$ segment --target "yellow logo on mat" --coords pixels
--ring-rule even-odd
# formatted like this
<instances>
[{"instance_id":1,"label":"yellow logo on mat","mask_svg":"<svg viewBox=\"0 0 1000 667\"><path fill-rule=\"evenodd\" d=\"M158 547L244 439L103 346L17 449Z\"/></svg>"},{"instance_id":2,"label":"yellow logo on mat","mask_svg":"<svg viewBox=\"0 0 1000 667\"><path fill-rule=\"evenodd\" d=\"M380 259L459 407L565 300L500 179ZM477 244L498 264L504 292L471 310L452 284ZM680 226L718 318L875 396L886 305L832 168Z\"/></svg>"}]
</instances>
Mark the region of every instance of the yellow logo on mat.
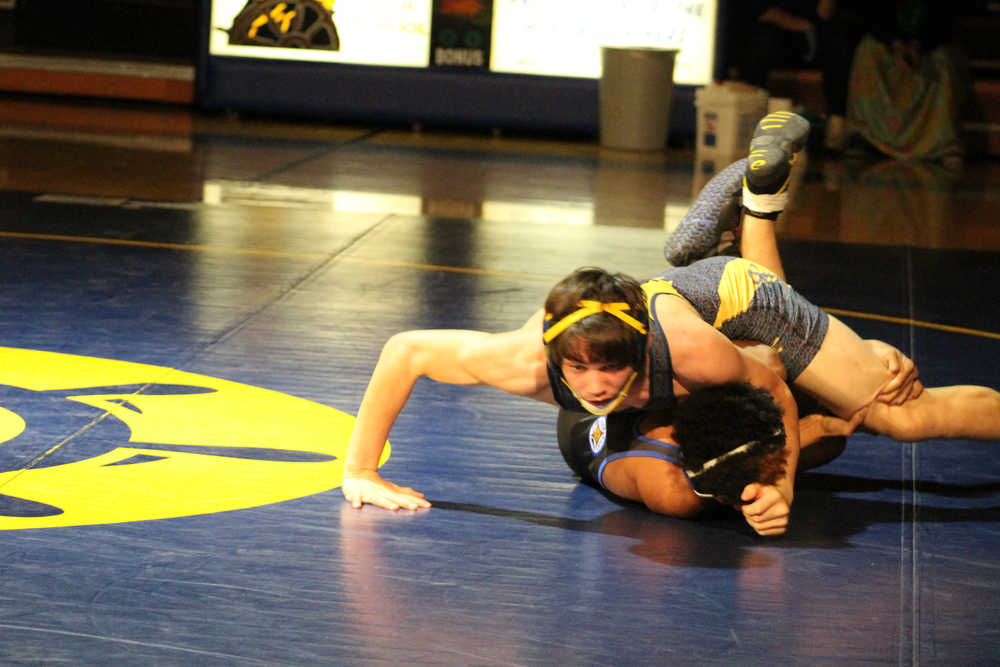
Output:
<instances>
[{"instance_id":1,"label":"yellow logo on mat","mask_svg":"<svg viewBox=\"0 0 1000 667\"><path fill-rule=\"evenodd\" d=\"M354 417L326 406L270 390L158 366L48 352L0 347L0 530L98 524L178 517L253 507L310 495L338 487L342 480L343 460ZM380 464L389 457L387 446Z\"/></svg>"}]
</instances>

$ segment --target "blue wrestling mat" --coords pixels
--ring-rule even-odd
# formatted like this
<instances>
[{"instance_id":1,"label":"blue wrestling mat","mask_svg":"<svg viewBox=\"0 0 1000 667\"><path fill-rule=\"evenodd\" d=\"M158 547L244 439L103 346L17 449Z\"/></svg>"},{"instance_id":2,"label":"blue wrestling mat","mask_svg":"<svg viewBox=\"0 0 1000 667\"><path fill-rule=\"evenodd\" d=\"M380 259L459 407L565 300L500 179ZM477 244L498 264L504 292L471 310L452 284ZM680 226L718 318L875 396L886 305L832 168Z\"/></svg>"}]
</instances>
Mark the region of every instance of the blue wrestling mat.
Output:
<instances>
[{"instance_id":1,"label":"blue wrestling mat","mask_svg":"<svg viewBox=\"0 0 1000 667\"><path fill-rule=\"evenodd\" d=\"M409 199L384 199L374 208L318 196L335 165L374 175L389 153L394 164L451 159L464 170L548 169L569 183L596 169L621 179L626 162L436 147L426 153L400 145L265 142L271 160L256 167L272 181L310 181L311 191L250 191L253 140L201 136L197 148L208 164L203 197L181 201L0 192L3 304L0 322L0 568L3 572L0 661L6 664L294 665L441 664L471 665L874 664L988 664L996 661L1000 634L1000 533L1000 463L995 444L948 440L899 445L883 437L855 434L840 459L801 476L788 535L761 539L728 509L693 522L662 517L576 482L555 443L555 408L488 390L420 382L392 432L383 476L426 493L434 508L413 513L349 508L339 488L346 442L363 392L384 340L398 330L420 328L511 329L539 307L552 282L579 265L598 264L646 277L662 269L662 227L575 223L566 199L558 219L509 221L495 207L414 207ZM1000 387L1000 316L992 289L1000 276L1000 251L848 242L820 236L781 242L788 277L798 290L867 336L887 340L913 357L926 385L966 383ZM397 181L377 187L402 198L417 177L444 188L434 169L405 173L388 168ZM690 185L690 164L657 168L676 191ZM648 178L654 167L634 163L632 172Z\"/></svg>"}]
</instances>

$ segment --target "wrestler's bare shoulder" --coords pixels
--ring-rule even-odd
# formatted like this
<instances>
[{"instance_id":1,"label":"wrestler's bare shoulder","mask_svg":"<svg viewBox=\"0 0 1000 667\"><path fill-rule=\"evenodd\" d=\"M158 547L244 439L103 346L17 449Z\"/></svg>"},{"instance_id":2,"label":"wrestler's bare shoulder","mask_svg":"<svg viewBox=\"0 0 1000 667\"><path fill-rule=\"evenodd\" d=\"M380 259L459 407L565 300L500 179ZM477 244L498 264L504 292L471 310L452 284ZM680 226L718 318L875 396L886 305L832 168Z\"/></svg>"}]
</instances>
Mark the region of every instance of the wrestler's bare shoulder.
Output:
<instances>
[{"instance_id":1,"label":"wrestler's bare shoulder","mask_svg":"<svg viewBox=\"0 0 1000 667\"><path fill-rule=\"evenodd\" d=\"M656 314L669 346L674 380L675 395L684 395L695 387L731 381L744 375L744 364L738 351L729 339L704 320L692 306L682 299L674 297L662 297L656 300Z\"/></svg>"},{"instance_id":2,"label":"wrestler's bare shoulder","mask_svg":"<svg viewBox=\"0 0 1000 667\"><path fill-rule=\"evenodd\" d=\"M672 294L665 294L655 299L655 307L658 317L662 314L687 315L698 317L697 312L691 304L684 299Z\"/></svg>"},{"instance_id":3,"label":"wrestler's bare shoulder","mask_svg":"<svg viewBox=\"0 0 1000 667\"><path fill-rule=\"evenodd\" d=\"M686 301L680 298L671 296L664 296L655 301L656 316L670 344L672 349L680 349L688 345L699 346L703 337L716 338L715 329L701 318L697 310Z\"/></svg>"},{"instance_id":4,"label":"wrestler's bare shoulder","mask_svg":"<svg viewBox=\"0 0 1000 667\"><path fill-rule=\"evenodd\" d=\"M514 394L550 402L552 398L547 376L545 351L541 331L541 314L537 313L521 327L510 331L485 335L473 344L462 349L460 353L461 361L481 382Z\"/></svg>"}]
</instances>

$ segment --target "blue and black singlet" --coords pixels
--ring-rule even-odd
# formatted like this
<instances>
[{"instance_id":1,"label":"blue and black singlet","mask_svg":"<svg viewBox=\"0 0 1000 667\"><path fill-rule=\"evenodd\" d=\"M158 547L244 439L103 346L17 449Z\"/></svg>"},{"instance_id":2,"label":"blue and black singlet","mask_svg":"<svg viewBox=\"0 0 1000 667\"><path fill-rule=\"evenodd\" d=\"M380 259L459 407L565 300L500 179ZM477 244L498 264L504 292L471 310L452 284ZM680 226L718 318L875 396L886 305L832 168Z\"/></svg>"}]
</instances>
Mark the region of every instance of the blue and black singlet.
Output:
<instances>
[{"instance_id":1,"label":"blue and black singlet","mask_svg":"<svg viewBox=\"0 0 1000 667\"><path fill-rule=\"evenodd\" d=\"M679 465L679 449L675 445L644 436L639 433L639 424L645 415L640 411L629 411L599 416L580 411L560 410L558 422L558 440L561 453L569 467L586 483L604 488L602 474L607 463L621 458L637 456L655 458Z\"/></svg>"}]
</instances>

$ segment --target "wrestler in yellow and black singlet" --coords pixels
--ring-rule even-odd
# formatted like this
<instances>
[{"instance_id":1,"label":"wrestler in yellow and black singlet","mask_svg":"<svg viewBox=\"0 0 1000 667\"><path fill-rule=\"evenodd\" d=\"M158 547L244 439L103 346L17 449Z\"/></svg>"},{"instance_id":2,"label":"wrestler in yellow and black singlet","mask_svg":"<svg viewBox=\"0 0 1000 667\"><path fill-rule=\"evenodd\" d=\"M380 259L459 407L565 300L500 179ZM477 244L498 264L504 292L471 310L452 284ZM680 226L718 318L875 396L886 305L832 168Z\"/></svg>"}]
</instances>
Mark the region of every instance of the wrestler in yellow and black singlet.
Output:
<instances>
[{"instance_id":1,"label":"wrestler in yellow and black singlet","mask_svg":"<svg viewBox=\"0 0 1000 667\"><path fill-rule=\"evenodd\" d=\"M681 298L695 308L701 318L732 340L746 340L764 343L776 350L786 367L788 383L793 382L812 360L826 335L829 319L826 313L808 301L772 272L757 264L741 258L720 256L702 260L687 266L668 269L659 276L642 284L649 301L649 382L650 398L643 410L668 409L674 404L673 377L669 346L661 323L655 314L656 300L661 297ZM559 369L549 365L550 384L559 406L571 410L584 410L565 382Z\"/></svg>"},{"instance_id":2,"label":"wrestler in yellow and black singlet","mask_svg":"<svg viewBox=\"0 0 1000 667\"><path fill-rule=\"evenodd\" d=\"M649 298L650 312L655 314L655 300L662 295L680 297L693 306L704 320L732 340L749 340L767 344L778 352L787 370L787 382L792 383L812 360L826 335L829 319L826 313L803 297L774 273L759 265L741 258L729 257L713 257L682 267L668 269L659 276L644 283L643 287Z\"/></svg>"},{"instance_id":3,"label":"wrestler in yellow and black singlet","mask_svg":"<svg viewBox=\"0 0 1000 667\"><path fill-rule=\"evenodd\" d=\"M766 343L776 350L786 366L788 381L792 382L812 360L826 335L829 319L827 314L801 296L776 275L761 266L741 258L714 257L683 267L670 269L643 284L651 315L648 352L650 364L650 401L642 410L667 409L673 406L672 377L669 349L661 324L654 313L657 298L681 298L694 307L704 320L733 340L749 340ZM643 411L625 411L597 417L584 411L567 388L552 375L554 391L563 409L559 412L558 439L561 453L569 466L586 482L603 487L601 475L608 461L627 456L653 457L677 464L677 446L639 436L637 426Z\"/></svg>"}]
</instances>

